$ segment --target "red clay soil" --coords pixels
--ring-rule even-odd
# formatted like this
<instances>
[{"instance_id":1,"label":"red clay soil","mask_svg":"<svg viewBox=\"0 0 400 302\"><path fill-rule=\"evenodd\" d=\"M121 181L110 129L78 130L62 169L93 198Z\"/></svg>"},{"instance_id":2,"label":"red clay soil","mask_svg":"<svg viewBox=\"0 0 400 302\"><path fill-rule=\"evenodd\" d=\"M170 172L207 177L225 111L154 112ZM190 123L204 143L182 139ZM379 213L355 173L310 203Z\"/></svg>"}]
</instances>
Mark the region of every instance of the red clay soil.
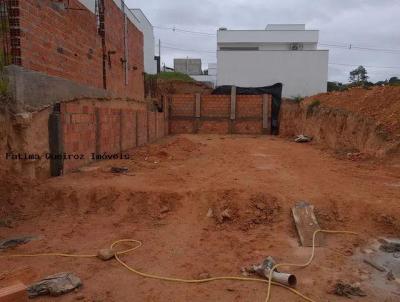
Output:
<instances>
[{"instance_id":1,"label":"red clay soil","mask_svg":"<svg viewBox=\"0 0 400 302\"><path fill-rule=\"evenodd\" d=\"M166 137L158 143L133 151L131 160L106 161L97 163L98 170L74 173L39 183L3 176L1 182L2 218L10 218L11 227L0 227L0 239L15 235L38 235L40 239L3 253L29 253L48 252L93 253L120 238L134 238L143 242L143 247L122 258L130 265L144 272L180 278L201 278L225 275L240 276L242 267L261 262L266 256L271 255L278 261L303 262L309 255L312 249L300 247L290 210L296 201L306 200L314 204L320 224L325 229L359 231L359 236L330 235L326 237L326 246L318 249L314 263L305 269L292 269L298 279L298 290L318 301L347 301L347 299L330 294L332 286L339 279L350 283L359 282L367 297L354 297L352 301L398 301L399 285L394 281L388 285L384 274L380 283L370 282L375 270L355 257L369 240L381 236L398 236L400 232L400 164L378 165L372 162L355 162L338 159L318 149L312 144L298 144L272 137L192 135ZM225 281L194 285L171 283L139 277L120 266L116 261L102 262L96 259L82 259L41 257L35 258L8 258L0 260L0 287L18 279L27 283L58 272L69 271L76 273L85 285L76 292L55 298L39 298L34 301L128 302L133 301L222 301L265 301L266 286L258 283ZM274 287L271 301L303 301L286 290ZM109 172L111 166L126 166L131 171L126 175L113 174Z\"/></svg>"},{"instance_id":2,"label":"red clay soil","mask_svg":"<svg viewBox=\"0 0 400 302\"><path fill-rule=\"evenodd\" d=\"M319 94L305 99L305 103L310 103L315 100L319 100L322 105L337 108L342 108L371 118L378 122L386 131L399 137L400 138L400 86L375 86L377 87L366 88L354 88L341 92L334 92Z\"/></svg>"}]
</instances>

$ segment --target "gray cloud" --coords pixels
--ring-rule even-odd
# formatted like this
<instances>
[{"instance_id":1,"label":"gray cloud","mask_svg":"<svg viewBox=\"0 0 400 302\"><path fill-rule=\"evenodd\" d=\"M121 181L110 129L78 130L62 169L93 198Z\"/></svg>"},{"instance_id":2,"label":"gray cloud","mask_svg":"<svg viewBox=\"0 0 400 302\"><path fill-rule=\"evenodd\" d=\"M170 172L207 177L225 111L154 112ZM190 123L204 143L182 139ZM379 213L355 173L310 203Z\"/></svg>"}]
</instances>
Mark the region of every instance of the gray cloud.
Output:
<instances>
[{"instance_id":1,"label":"gray cloud","mask_svg":"<svg viewBox=\"0 0 400 302\"><path fill-rule=\"evenodd\" d=\"M153 25L181 28L196 31L215 33L218 28L222 26L234 29L263 29L269 23L306 23L308 29L320 29L320 42L330 44L339 44L344 46L353 45L373 48L400 49L400 20L398 16L400 12L400 1L394 0L353 0L341 1L321 0L317 1L301 0L221 0L217 1L205 0L172 0L168 1L146 0L126 0L128 7L138 7L142 9ZM162 60L167 65L171 66L174 57L201 57L205 68L208 62L216 62L216 54L204 52L216 49L216 38L212 36L205 36L193 34L187 34L165 30L155 29L156 39L160 38L162 42ZM400 76L400 51L395 53L337 48L321 46L330 49L330 63L373 66L398 66L392 69L386 68L367 67L371 80L376 81L394 76ZM349 72L354 66L329 65L329 80L347 81ZM174 49L172 48L199 50L194 52Z\"/></svg>"}]
</instances>

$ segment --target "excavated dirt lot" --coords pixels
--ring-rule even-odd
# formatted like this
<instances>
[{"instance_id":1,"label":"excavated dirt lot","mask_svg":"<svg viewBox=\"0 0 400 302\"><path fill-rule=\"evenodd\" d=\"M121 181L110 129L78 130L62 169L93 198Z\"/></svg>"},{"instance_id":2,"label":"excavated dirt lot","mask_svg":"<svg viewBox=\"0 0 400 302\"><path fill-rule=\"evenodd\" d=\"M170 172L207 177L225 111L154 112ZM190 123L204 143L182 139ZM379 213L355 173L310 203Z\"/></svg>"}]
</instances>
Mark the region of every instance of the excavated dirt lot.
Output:
<instances>
[{"instance_id":1,"label":"excavated dirt lot","mask_svg":"<svg viewBox=\"0 0 400 302\"><path fill-rule=\"evenodd\" d=\"M13 249L6 253L66 252L71 253L93 253L120 238L134 238L143 242L144 246L123 258L128 264L144 272L180 278L200 278L225 275L240 276L242 267L258 263L270 254L278 261L302 262L308 258L311 248L300 247L290 210L296 201L307 200L315 205L319 223L325 229L358 231L360 236L340 235L327 235L325 247L318 248L314 263L305 269L292 269L298 279L298 290L317 301L347 301L348 299L330 294L332 285L338 280L359 284L368 297L354 297L352 301L400 301L400 285L361 261L362 250L370 245L373 240L382 236L392 237L400 234L400 162L351 161L337 158L313 144L298 144L279 138L264 136L241 136L183 135L168 137L154 144L133 151L133 160L109 161L93 164L98 170L73 173L39 183L3 175L0 188L1 204L0 219L7 222L0 229L0 239L15 235L37 235L40 239ZM0 287L17 279L27 283L58 272L69 271L76 273L85 284L79 291L56 298L39 298L34 301L85 301L89 302L168 301L264 301L267 286L257 283L222 281L197 285L171 283L143 278L129 272L114 261L104 262L94 259L78 259L49 257L4 259L0 260ZM273 287L272 301L303 301L284 289ZM130 170L127 176L109 173L110 166L127 166Z\"/></svg>"}]
</instances>

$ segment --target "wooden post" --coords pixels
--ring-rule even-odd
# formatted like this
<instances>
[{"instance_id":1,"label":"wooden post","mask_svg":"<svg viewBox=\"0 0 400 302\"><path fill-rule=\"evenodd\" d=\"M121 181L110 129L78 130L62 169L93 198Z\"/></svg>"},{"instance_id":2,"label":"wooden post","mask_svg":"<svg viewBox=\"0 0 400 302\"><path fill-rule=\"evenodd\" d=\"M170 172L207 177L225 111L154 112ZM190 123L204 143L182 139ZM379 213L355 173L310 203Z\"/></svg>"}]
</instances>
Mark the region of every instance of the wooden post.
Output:
<instances>
[{"instance_id":1,"label":"wooden post","mask_svg":"<svg viewBox=\"0 0 400 302\"><path fill-rule=\"evenodd\" d=\"M264 94L263 97L263 132L269 134L271 134L271 98L268 94Z\"/></svg>"}]
</instances>

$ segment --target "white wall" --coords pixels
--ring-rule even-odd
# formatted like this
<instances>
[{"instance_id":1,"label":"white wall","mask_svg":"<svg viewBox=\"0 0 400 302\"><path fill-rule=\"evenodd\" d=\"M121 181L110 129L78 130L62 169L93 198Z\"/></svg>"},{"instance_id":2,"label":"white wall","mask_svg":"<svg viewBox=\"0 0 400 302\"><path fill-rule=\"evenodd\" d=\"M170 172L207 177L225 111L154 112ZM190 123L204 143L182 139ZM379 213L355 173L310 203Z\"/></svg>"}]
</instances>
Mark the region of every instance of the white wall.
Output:
<instances>
[{"instance_id":1,"label":"white wall","mask_svg":"<svg viewBox=\"0 0 400 302\"><path fill-rule=\"evenodd\" d=\"M218 61L217 74L217 85L234 85L242 87L253 87L266 86L281 82L283 85L283 97L307 96L322 92L326 92L327 87L328 67L328 51L324 50L306 51L218 51L217 57Z\"/></svg>"},{"instance_id":2,"label":"white wall","mask_svg":"<svg viewBox=\"0 0 400 302\"><path fill-rule=\"evenodd\" d=\"M138 26L139 30L142 31L144 38L144 45L143 49L144 53L144 71L149 74L157 74L157 63L154 58L155 50L155 40L153 31L153 27L142 11L139 9L130 9L133 14L140 22Z\"/></svg>"},{"instance_id":3,"label":"white wall","mask_svg":"<svg viewBox=\"0 0 400 302\"><path fill-rule=\"evenodd\" d=\"M306 30L304 31L300 30L217 30L217 40L218 44L221 43L286 43L288 42L291 43L301 42L306 43L317 43L319 36L319 30Z\"/></svg>"}]
</instances>

